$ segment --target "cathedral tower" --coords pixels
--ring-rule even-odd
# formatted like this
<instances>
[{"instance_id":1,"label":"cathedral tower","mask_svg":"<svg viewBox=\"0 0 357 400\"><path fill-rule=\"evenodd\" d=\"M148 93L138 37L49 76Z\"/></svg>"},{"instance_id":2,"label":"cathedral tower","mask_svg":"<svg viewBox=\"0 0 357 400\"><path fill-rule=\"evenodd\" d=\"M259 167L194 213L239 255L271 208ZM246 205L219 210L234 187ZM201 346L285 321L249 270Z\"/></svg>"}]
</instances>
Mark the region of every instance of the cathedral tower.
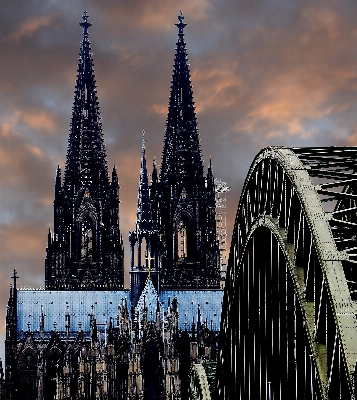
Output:
<instances>
[{"instance_id":1,"label":"cathedral tower","mask_svg":"<svg viewBox=\"0 0 357 400\"><path fill-rule=\"evenodd\" d=\"M129 233L130 250L131 300L132 306L135 307L144 288L146 282L149 277L152 281L157 291L158 289L158 274L160 258L160 254L159 250L160 246L160 237L157 225L153 220L152 211L152 206L150 196L150 189L146 161L144 132L143 130L141 165L139 182L138 199L136 226L134 231Z\"/></svg>"},{"instance_id":2,"label":"cathedral tower","mask_svg":"<svg viewBox=\"0 0 357 400\"><path fill-rule=\"evenodd\" d=\"M211 164L204 175L183 32L184 26L182 13L177 24L179 31L167 122L161 171L159 176L155 162L150 180L147 167L144 134L142 140L136 224L129 236L131 261L131 289L123 289L123 247L119 227L118 180L115 167L109 180L88 32L88 15L84 12L82 24L83 32L66 162L63 178L59 166L56 173L54 211L54 231L48 234L45 280L45 289L26 289L17 287L18 275L14 270L6 318L6 384L12 400L127 399L187 399L190 386L190 369L193 364L213 365L217 357L218 336L223 291L219 289L219 250L216 238L215 203L215 188ZM2 372L0 363L0 390Z\"/></svg>"},{"instance_id":3,"label":"cathedral tower","mask_svg":"<svg viewBox=\"0 0 357 400\"><path fill-rule=\"evenodd\" d=\"M123 246L119 228L119 200L118 196L119 186L115 166L112 171L111 182L109 179L95 78L88 29L91 25L85 11L81 25L83 29L70 131L64 175L62 182L60 166L57 170L55 185L54 216L54 232L49 232L46 261L45 280L46 289L108 289L112 290L122 288L124 283L123 266Z\"/></svg>"},{"instance_id":4,"label":"cathedral tower","mask_svg":"<svg viewBox=\"0 0 357 400\"><path fill-rule=\"evenodd\" d=\"M160 275L160 285L164 288L177 288L181 289L198 288L219 288L220 277L219 250L216 238L215 203L215 194L211 164L206 178L204 175L203 166L188 62L183 30L187 24L183 23L184 16L180 12L179 21L176 25L179 29L167 118L160 178L160 183L153 197L158 205L159 210L157 214L163 240L163 254Z\"/></svg>"}]
</instances>

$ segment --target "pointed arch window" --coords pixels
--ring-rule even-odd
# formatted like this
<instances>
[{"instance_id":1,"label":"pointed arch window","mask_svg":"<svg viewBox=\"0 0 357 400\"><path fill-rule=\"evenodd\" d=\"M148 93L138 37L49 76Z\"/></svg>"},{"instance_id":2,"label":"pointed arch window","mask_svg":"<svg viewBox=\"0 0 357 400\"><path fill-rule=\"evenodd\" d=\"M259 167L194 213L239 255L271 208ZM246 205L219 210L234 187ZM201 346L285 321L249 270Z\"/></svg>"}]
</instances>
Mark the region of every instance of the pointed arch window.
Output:
<instances>
[{"instance_id":1,"label":"pointed arch window","mask_svg":"<svg viewBox=\"0 0 357 400\"><path fill-rule=\"evenodd\" d=\"M94 234L94 229L93 222L88 218L87 218L82 221L81 226L81 259L91 261L93 258L94 242L93 238Z\"/></svg>"},{"instance_id":2,"label":"pointed arch window","mask_svg":"<svg viewBox=\"0 0 357 400\"><path fill-rule=\"evenodd\" d=\"M186 224L182 221L180 221L178 227L178 258L186 258L187 256L187 229Z\"/></svg>"},{"instance_id":3,"label":"pointed arch window","mask_svg":"<svg viewBox=\"0 0 357 400\"><path fill-rule=\"evenodd\" d=\"M72 370L72 375L70 379L70 391L71 399L76 399L77 394L78 390L79 374L79 360L80 354L79 350L78 350L73 353L71 360Z\"/></svg>"},{"instance_id":4,"label":"pointed arch window","mask_svg":"<svg viewBox=\"0 0 357 400\"><path fill-rule=\"evenodd\" d=\"M160 355L157 340L157 338L153 337L149 337L144 346L144 373L146 377L144 390L146 399L155 399L159 398L160 388L163 380L162 371L160 367Z\"/></svg>"},{"instance_id":5,"label":"pointed arch window","mask_svg":"<svg viewBox=\"0 0 357 400\"><path fill-rule=\"evenodd\" d=\"M173 253L175 260L179 261L190 262L194 261L195 257L196 240L194 215L192 207L187 201L188 197L184 188L180 197L180 202L176 211L174 219L175 222L174 227L173 243L174 249Z\"/></svg>"},{"instance_id":6,"label":"pointed arch window","mask_svg":"<svg viewBox=\"0 0 357 400\"><path fill-rule=\"evenodd\" d=\"M95 205L90 195L89 190L86 190L83 197L81 206L79 208L77 220L78 220L79 236L78 240L80 249L80 259L83 261L91 261L95 256L96 230L98 218Z\"/></svg>"},{"instance_id":7,"label":"pointed arch window","mask_svg":"<svg viewBox=\"0 0 357 400\"><path fill-rule=\"evenodd\" d=\"M18 380L19 378L18 387L18 394L20 399L27 400L37 400L37 359L35 354L32 350L28 350L24 352L19 361L19 369Z\"/></svg>"},{"instance_id":8,"label":"pointed arch window","mask_svg":"<svg viewBox=\"0 0 357 400\"><path fill-rule=\"evenodd\" d=\"M49 356L46 361L45 389L45 398L49 400L56 399L57 397L57 388L58 382L63 376L63 356L58 350L54 350Z\"/></svg>"}]
</instances>

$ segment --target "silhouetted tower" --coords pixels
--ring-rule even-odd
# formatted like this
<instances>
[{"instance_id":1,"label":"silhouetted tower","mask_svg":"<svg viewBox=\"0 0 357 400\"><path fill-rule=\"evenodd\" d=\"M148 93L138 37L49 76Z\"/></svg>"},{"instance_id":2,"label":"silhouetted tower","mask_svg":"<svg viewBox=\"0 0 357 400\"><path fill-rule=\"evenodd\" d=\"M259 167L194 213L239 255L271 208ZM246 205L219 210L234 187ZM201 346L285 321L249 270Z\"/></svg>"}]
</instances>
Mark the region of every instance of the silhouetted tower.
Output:
<instances>
[{"instance_id":1,"label":"silhouetted tower","mask_svg":"<svg viewBox=\"0 0 357 400\"><path fill-rule=\"evenodd\" d=\"M115 289L122 288L124 283L123 266L123 246L119 228L119 187L116 168L113 168L111 182L109 178L96 86L88 29L91 24L85 11L81 25L83 29L71 124L64 177L62 183L60 166L57 170L55 186L54 215L54 232L49 232L46 262L45 284L47 289Z\"/></svg>"},{"instance_id":2,"label":"silhouetted tower","mask_svg":"<svg viewBox=\"0 0 357 400\"><path fill-rule=\"evenodd\" d=\"M12 399L15 398L16 392L16 387L15 382L17 382L16 356L17 354L17 286L16 281L18 278L16 269L14 269L13 277L13 285L10 285L10 292L7 309L6 316L6 328L5 351L6 377L8 384L8 398Z\"/></svg>"},{"instance_id":3,"label":"silhouetted tower","mask_svg":"<svg viewBox=\"0 0 357 400\"><path fill-rule=\"evenodd\" d=\"M135 307L140 296L144 288L147 278L150 277L157 291L158 289L159 248L159 232L152 218L150 192L146 161L144 132L143 130L142 145L142 150L141 165L139 183L137 213L136 226L134 231L129 233L130 251L131 298L132 307Z\"/></svg>"},{"instance_id":4,"label":"silhouetted tower","mask_svg":"<svg viewBox=\"0 0 357 400\"><path fill-rule=\"evenodd\" d=\"M176 25L179 30L169 103L159 186L157 190L158 195L153 195L159 210L158 215L164 247L160 275L161 286L168 288L218 288L220 279L219 250L216 238L215 201L214 185L211 164L206 178L204 174L189 70L183 30L187 24L183 23L184 16L180 12L179 21Z\"/></svg>"}]
</instances>

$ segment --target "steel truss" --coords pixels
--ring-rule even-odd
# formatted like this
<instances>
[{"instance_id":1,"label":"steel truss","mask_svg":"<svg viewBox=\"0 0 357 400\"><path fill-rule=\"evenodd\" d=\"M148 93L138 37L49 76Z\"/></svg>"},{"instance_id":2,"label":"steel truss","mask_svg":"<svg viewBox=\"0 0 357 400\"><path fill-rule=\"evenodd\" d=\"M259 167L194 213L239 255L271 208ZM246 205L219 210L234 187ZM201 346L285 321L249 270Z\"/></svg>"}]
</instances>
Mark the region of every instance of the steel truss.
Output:
<instances>
[{"instance_id":1,"label":"steel truss","mask_svg":"<svg viewBox=\"0 0 357 400\"><path fill-rule=\"evenodd\" d=\"M223 303L219 358L217 368L219 399L355 399L355 366L357 358L357 324L356 320L357 278L357 176L356 172L357 148L296 148L268 147L257 155L246 178L237 212L228 265L227 278ZM334 211L326 211L323 205L336 204Z\"/></svg>"},{"instance_id":2,"label":"steel truss","mask_svg":"<svg viewBox=\"0 0 357 400\"><path fill-rule=\"evenodd\" d=\"M209 388L209 384L207 378L206 372L202 364L195 364L191 367L190 376L190 385L189 400L211 400L211 396Z\"/></svg>"}]
</instances>

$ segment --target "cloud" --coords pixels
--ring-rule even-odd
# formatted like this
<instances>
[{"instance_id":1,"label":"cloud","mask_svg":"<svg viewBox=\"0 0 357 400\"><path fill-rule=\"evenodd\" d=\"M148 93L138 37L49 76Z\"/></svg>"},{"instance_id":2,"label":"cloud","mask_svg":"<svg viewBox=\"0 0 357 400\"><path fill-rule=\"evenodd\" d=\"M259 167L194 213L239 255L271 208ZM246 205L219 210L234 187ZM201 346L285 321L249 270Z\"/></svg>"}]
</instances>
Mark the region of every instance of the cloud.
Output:
<instances>
[{"instance_id":1,"label":"cloud","mask_svg":"<svg viewBox=\"0 0 357 400\"><path fill-rule=\"evenodd\" d=\"M235 62L226 65L221 62L218 67L212 60L210 63L203 63L197 67L193 67L191 74L192 80L199 89L197 92L197 98L201 100L196 105L196 112L199 114L208 110L214 110L234 106L237 102L240 96L240 91L243 90L243 82L241 77L237 73L237 63Z\"/></svg>"},{"instance_id":2,"label":"cloud","mask_svg":"<svg viewBox=\"0 0 357 400\"><path fill-rule=\"evenodd\" d=\"M2 225L0 230L1 244L2 249L6 249L6 251L1 251L0 259L2 265L16 264L20 265L33 264L33 260L38 260L38 254L45 255L46 235L47 232L43 232L42 238L38 235L32 235L30 231L34 231L39 228L37 224L13 222L8 225ZM43 264L36 268L37 272L42 272ZM29 278L34 271L24 271Z\"/></svg>"},{"instance_id":3,"label":"cloud","mask_svg":"<svg viewBox=\"0 0 357 400\"><path fill-rule=\"evenodd\" d=\"M24 198L30 196L35 192L37 196L44 193L43 183L48 181L48 166L52 160L50 155L42 148L29 140L29 138L21 134L14 129L17 124L16 122L21 118L21 113L15 112L12 117L0 124L0 138L1 142L0 153L0 183L8 188L15 187L19 189L19 194L24 193Z\"/></svg>"},{"instance_id":4,"label":"cloud","mask_svg":"<svg viewBox=\"0 0 357 400\"><path fill-rule=\"evenodd\" d=\"M35 129L39 131L41 130L47 132L45 133L54 134L56 127L56 125L53 117L54 116L44 110L32 110L21 113L21 117L26 124L31 128Z\"/></svg>"},{"instance_id":5,"label":"cloud","mask_svg":"<svg viewBox=\"0 0 357 400\"><path fill-rule=\"evenodd\" d=\"M48 26L51 24L53 17L46 15L43 15L30 18L20 24L15 31L14 31L9 35L2 40L12 42L19 43L22 38L26 37L30 37L37 31L41 28Z\"/></svg>"}]
</instances>

